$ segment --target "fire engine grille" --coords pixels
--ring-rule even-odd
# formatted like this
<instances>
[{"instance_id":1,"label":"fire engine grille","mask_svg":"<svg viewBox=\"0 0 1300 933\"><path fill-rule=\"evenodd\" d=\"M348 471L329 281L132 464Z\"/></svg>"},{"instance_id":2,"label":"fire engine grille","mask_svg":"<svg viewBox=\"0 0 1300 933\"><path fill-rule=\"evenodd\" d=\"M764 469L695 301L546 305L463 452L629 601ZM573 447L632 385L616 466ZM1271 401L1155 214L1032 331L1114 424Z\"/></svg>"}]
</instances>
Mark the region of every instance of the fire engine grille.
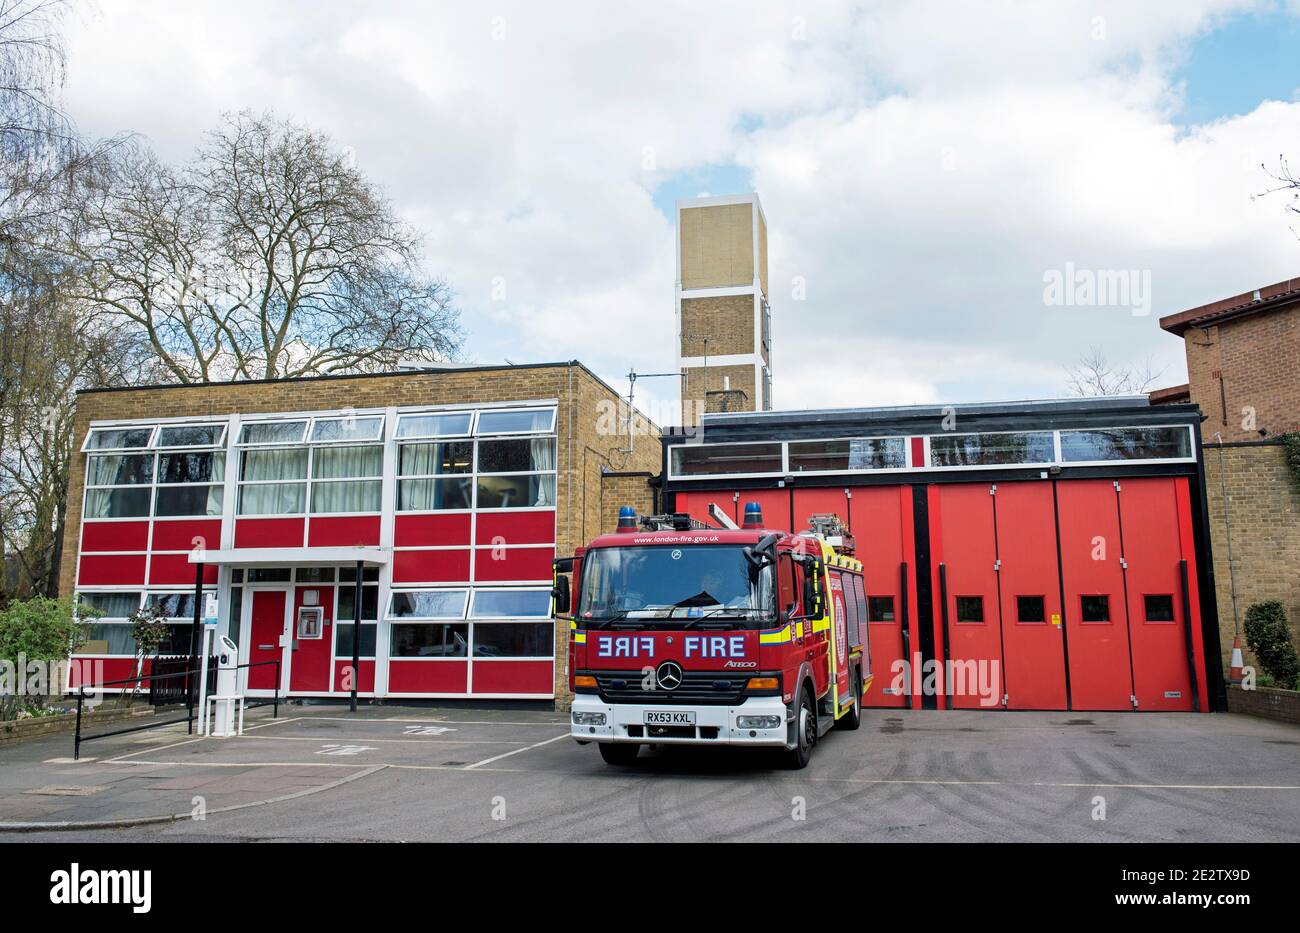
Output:
<instances>
[{"instance_id":1,"label":"fire engine grille","mask_svg":"<svg viewBox=\"0 0 1300 933\"><path fill-rule=\"evenodd\" d=\"M644 672L639 671L610 671L594 672L600 697L607 702L638 702L664 704L707 704L726 705L738 703L753 672L684 671L681 685L670 691L661 689L643 690Z\"/></svg>"}]
</instances>

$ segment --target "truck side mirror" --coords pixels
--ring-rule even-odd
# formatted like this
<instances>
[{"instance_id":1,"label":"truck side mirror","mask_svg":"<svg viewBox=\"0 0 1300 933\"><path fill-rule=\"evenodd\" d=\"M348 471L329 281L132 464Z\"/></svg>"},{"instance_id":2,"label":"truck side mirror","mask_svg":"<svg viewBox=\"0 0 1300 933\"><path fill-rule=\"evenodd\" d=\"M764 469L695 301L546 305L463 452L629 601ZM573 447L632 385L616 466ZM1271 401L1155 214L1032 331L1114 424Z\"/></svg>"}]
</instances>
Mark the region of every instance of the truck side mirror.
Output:
<instances>
[{"instance_id":1,"label":"truck side mirror","mask_svg":"<svg viewBox=\"0 0 1300 933\"><path fill-rule=\"evenodd\" d=\"M822 608L820 602L820 594L817 588L813 577L809 576L804 579L804 590L803 595L805 610L806 614L811 617L820 617L822 614Z\"/></svg>"},{"instance_id":2,"label":"truck side mirror","mask_svg":"<svg viewBox=\"0 0 1300 933\"><path fill-rule=\"evenodd\" d=\"M555 585L551 592L553 599L553 607L552 617L569 615L571 605L570 579L566 576L556 576Z\"/></svg>"}]
</instances>

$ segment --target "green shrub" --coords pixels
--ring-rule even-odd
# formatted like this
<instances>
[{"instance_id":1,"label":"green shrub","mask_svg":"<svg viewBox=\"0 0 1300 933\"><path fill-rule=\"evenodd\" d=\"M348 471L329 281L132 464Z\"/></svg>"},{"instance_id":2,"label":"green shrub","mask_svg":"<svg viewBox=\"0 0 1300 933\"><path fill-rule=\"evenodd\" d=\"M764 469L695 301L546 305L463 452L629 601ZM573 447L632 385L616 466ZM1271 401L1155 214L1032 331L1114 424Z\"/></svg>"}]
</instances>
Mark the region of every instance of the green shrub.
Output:
<instances>
[{"instance_id":1,"label":"green shrub","mask_svg":"<svg viewBox=\"0 0 1300 933\"><path fill-rule=\"evenodd\" d=\"M31 599L11 602L4 610L0 610L0 659L15 661L22 655L29 661L59 661L67 659L71 653L84 645L88 636L88 626L74 619L72 600L37 597Z\"/></svg>"},{"instance_id":2,"label":"green shrub","mask_svg":"<svg viewBox=\"0 0 1300 933\"><path fill-rule=\"evenodd\" d=\"M1248 646L1255 655L1264 671L1280 685L1289 688L1295 688L1300 674L1300 658L1291 640L1285 608L1279 601L1267 601L1251 605L1246 612L1245 631Z\"/></svg>"}]
</instances>

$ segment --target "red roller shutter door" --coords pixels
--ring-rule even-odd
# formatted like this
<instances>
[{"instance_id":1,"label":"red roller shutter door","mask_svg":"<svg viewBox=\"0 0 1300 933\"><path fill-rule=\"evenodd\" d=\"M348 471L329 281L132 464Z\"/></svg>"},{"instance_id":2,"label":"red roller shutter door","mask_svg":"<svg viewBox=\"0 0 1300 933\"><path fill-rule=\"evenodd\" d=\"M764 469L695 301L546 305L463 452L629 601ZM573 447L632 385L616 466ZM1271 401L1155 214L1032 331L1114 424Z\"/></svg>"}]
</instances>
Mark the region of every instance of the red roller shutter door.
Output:
<instances>
[{"instance_id":1,"label":"red roller shutter door","mask_svg":"<svg viewBox=\"0 0 1300 933\"><path fill-rule=\"evenodd\" d=\"M1078 710L1129 710L1133 688L1119 514L1113 480L1071 480L1056 483L1060 529L1059 542L1064 588L1064 620L1068 645L1072 708Z\"/></svg>"},{"instance_id":2,"label":"red roller shutter door","mask_svg":"<svg viewBox=\"0 0 1300 933\"><path fill-rule=\"evenodd\" d=\"M1064 633L1062 629L1054 508L1051 483L1039 481L998 484L994 498L997 518L997 548L1004 660L1004 678L1008 709L1065 710L1067 706Z\"/></svg>"},{"instance_id":3,"label":"red roller shutter door","mask_svg":"<svg viewBox=\"0 0 1300 933\"><path fill-rule=\"evenodd\" d=\"M904 609L914 604L914 596L904 601L902 564L911 561L911 487L879 486L852 488L849 506L857 558L862 561L868 617L868 642L870 663L874 681L866 696L866 704L873 707L899 708L908 705L903 685L895 687L896 671L907 655L908 633ZM885 600L892 602L892 619L880 611ZM906 508L906 528L904 524L904 504Z\"/></svg>"}]
</instances>

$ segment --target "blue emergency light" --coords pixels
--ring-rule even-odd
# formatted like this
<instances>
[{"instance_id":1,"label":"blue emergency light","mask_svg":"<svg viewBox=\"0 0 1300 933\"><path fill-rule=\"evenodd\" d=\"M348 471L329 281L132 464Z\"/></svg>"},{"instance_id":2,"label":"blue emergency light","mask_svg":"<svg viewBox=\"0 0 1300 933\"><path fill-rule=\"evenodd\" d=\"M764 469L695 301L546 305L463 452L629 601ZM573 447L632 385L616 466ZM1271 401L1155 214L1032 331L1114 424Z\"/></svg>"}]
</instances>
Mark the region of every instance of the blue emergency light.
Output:
<instances>
[{"instance_id":1,"label":"blue emergency light","mask_svg":"<svg viewBox=\"0 0 1300 933\"><path fill-rule=\"evenodd\" d=\"M761 505L757 502L746 502L744 509L743 529L759 529L764 527Z\"/></svg>"},{"instance_id":2,"label":"blue emergency light","mask_svg":"<svg viewBox=\"0 0 1300 933\"><path fill-rule=\"evenodd\" d=\"M621 533L629 533L637 531L637 517L635 509L629 505L620 507L617 527L617 531Z\"/></svg>"}]
</instances>

